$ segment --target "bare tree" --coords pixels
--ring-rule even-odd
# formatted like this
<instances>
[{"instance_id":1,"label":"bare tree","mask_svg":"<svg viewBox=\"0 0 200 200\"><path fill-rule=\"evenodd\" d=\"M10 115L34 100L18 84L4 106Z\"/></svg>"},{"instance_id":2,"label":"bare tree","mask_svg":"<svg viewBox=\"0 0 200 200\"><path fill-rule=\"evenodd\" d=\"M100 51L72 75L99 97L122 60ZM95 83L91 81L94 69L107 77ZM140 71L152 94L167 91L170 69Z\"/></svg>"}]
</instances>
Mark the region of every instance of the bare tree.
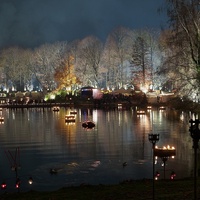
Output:
<instances>
[{"instance_id":1,"label":"bare tree","mask_svg":"<svg viewBox=\"0 0 200 200\"><path fill-rule=\"evenodd\" d=\"M165 62L163 68L163 72L167 74L169 81L174 82L174 86L177 91L182 95L190 95L193 93L198 93L200 84L200 7L199 0L179 0L181 1L173 0L166 0L167 6L167 13L169 17L169 21L170 29L167 35L165 35L166 44L165 48L166 56Z\"/></svg>"},{"instance_id":2,"label":"bare tree","mask_svg":"<svg viewBox=\"0 0 200 200\"><path fill-rule=\"evenodd\" d=\"M120 88L127 84L129 81L127 83L128 78L127 77L128 72L127 63L128 59L129 61L131 42L130 44L129 30L124 28L125 27L117 27L109 36L109 41L111 42L110 44L112 47L112 56L115 61L114 62L115 67L114 65L113 67L115 76L114 77L113 76L115 85L117 85L117 88Z\"/></svg>"},{"instance_id":3,"label":"bare tree","mask_svg":"<svg viewBox=\"0 0 200 200\"><path fill-rule=\"evenodd\" d=\"M143 49L143 65L138 63L140 58L135 55L139 52L139 47L133 39L135 39L136 35L134 31L122 27L118 27L109 34L104 47L100 40L93 36L85 37L82 41L77 40L70 43L64 42L58 42L51 44L44 44L33 50L23 49L16 47L9 48L2 51L0 61L0 65L2 73L2 82L10 83L10 85L19 86L28 89L40 89L45 92L54 90L60 88L68 87L71 83L74 90L78 87L89 85L97 87L118 88L130 86L132 78L130 59L134 55L135 69L140 65L143 73L143 79L146 83L148 73L153 74L153 71L149 72L148 68L152 65L154 56L153 46L149 44L150 42L154 43L154 41L143 37L138 37L138 43L147 49ZM135 42L135 52L133 52L133 43ZM147 56L151 63L147 63Z\"/></svg>"},{"instance_id":4,"label":"bare tree","mask_svg":"<svg viewBox=\"0 0 200 200\"><path fill-rule=\"evenodd\" d=\"M118 86L117 82L115 81L117 80L116 78L118 74L117 72L118 70L118 65L117 56L116 52L113 47L115 43L114 39L109 35L105 44L102 56L101 69L102 79L102 83L104 82L103 86L107 88L108 89L117 88Z\"/></svg>"},{"instance_id":5,"label":"bare tree","mask_svg":"<svg viewBox=\"0 0 200 200\"><path fill-rule=\"evenodd\" d=\"M36 79L39 83L39 84L43 91L44 90L54 90L56 87L56 83L54 79L54 74L56 69L60 66L63 61L65 54L67 50L67 43L63 42L56 42L58 43L50 44L45 44L36 49L35 50L34 54L35 64L34 72Z\"/></svg>"},{"instance_id":6,"label":"bare tree","mask_svg":"<svg viewBox=\"0 0 200 200\"><path fill-rule=\"evenodd\" d=\"M9 90L14 89L19 91L23 91L25 89L25 85L29 82L30 82L32 76L30 60L31 56L31 50L19 48L20 47L11 47L6 49L5 49L1 52L0 59L1 67L3 75L3 79L4 87L5 88Z\"/></svg>"},{"instance_id":7,"label":"bare tree","mask_svg":"<svg viewBox=\"0 0 200 200\"><path fill-rule=\"evenodd\" d=\"M79 77L83 85L86 85L99 86L99 79L98 81L99 73L99 66L102 52L103 48L101 41L97 38L93 36L91 36L84 39L79 43L78 50L78 56L76 60L76 64L75 68L77 77Z\"/></svg>"}]
</instances>

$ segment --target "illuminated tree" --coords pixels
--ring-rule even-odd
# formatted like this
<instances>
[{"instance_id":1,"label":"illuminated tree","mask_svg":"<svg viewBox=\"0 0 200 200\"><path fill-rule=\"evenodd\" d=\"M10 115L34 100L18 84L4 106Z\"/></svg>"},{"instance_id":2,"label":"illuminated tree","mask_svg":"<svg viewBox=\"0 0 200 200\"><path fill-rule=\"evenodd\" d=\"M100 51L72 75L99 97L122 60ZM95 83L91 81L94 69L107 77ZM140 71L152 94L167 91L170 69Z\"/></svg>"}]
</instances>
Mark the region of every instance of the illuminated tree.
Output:
<instances>
[{"instance_id":1,"label":"illuminated tree","mask_svg":"<svg viewBox=\"0 0 200 200\"><path fill-rule=\"evenodd\" d=\"M4 83L8 84L9 82L19 90L19 87L28 89L41 90L45 93L48 91L53 91L57 89L68 88L71 84L71 89L75 91L75 88L88 85L101 88L103 87L111 89L131 86L132 80L136 81L136 76L133 77L131 70L135 70L139 67L137 54L139 51L139 42L136 42L135 38L141 39L146 46L145 51L148 52L152 59L154 58L152 47L149 39L136 35L134 31L121 27L119 27L111 32L108 37L104 46L100 40L93 36L85 37L82 41L77 40L70 43L66 42L58 42L51 44L44 44L32 50L18 48L14 47L3 50L1 54L0 65L2 74L1 79L2 84ZM147 54L145 53L145 65L140 65L140 69L143 69L143 80L147 81L147 70L151 64L147 64ZM134 62L130 63L131 58L133 58Z\"/></svg>"},{"instance_id":2,"label":"illuminated tree","mask_svg":"<svg viewBox=\"0 0 200 200\"><path fill-rule=\"evenodd\" d=\"M151 69L151 64L150 59L151 59L149 50L147 44L142 37L138 37L135 42L134 47L133 45L133 50L132 63L134 66L134 70L132 71L134 75L134 78L136 81L137 82L144 87L145 86L150 75Z\"/></svg>"},{"instance_id":3,"label":"illuminated tree","mask_svg":"<svg viewBox=\"0 0 200 200\"><path fill-rule=\"evenodd\" d=\"M190 97L192 93L198 93L200 84L200 7L199 0L179 0L181 1L173 0L166 0L167 6L167 13L169 17L169 22L170 28L167 35L165 33L165 62L161 72L165 73L168 77L168 81L173 83L173 86L179 94L184 95L190 95Z\"/></svg>"},{"instance_id":4,"label":"illuminated tree","mask_svg":"<svg viewBox=\"0 0 200 200\"><path fill-rule=\"evenodd\" d=\"M64 89L70 92L72 92L76 89L77 89L76 85L80 84L79 79L75 76L74 71L74 66L73 61L74 63L74 58L71 56L67 56L63 62L61 64L55 71L55 75L54 76L55 80L57 83L57 89L55 90L62 90Z\"/></svg>"},{"instance_id":5,"label":"illuminated tree","mask_svg":"<svg viewBox=\"0 0 200 200\"><path fill-rule=\"evenodd\" d=\"M99 86L99 68L101 56L103 48L101 41L97 38L93 36L89 36L91 37L84 38L78 45L78 55L76 61L75 72L78 77L80 77L80 81L81 81L83 85L88 86L86 85L95 86Z\"/></svg>"},{"instance_id":6,"label":"illuminated tree","mask_svg":"<svg viewBox=\"0 0 200 200\"><path fill-rule=\"evenodd\" d=\"M133 39L134 39L132 47L132 60L131 58L133 81L134 85L136 85L140 88L147 89L149 89L150 85L155 86L156 81L154 80L155 78L155 73L156 69L158 66L157 60L160 55L159 54L158 41L156 40L156 36L160 35L155 31L145 30L141 30L143 31L139 31L135 32L135 35Z\"/></svg>"},{"instance_id":7,"label":"illuminated tree","mask_svg":"<svg viewBox=\"0 0 200 200\"><path fill-rule=\"evenodd\" d=\"M14 89L20 91L24 91L25 87L25 86L29 84L32 78L31 59L32 54L31 50L19 48L20 47L12 47L5 49L1 52L0 59L0 67L1 65L3 88L6 89Z\"/></svg>"},{"instance_id":8,"label":"illuminated tree","mask_svg":"<svg viewBox=\"0 0 200 200\"><path fill-rule=\"evenodd\" d=\"M113 62L111 63L112 68L110 68L111 81L112 79L114 83L114 85L118 88L120 88L129 83L129 77L126 76L130 73L129 72L127 64L129 65L128 60L130 60L130 49L131 45L130 40L131 42L129 35L129 30L128 30L123 27L119 27L113 31L108 37L108 50L110 54L109 62ZM110 46L112 49L109 50Z\"/></svg>"},{"instance_id":9,"label":"illuminated tree","mask_svg":"<svg viewBox=\"0 0 200 200\"><path fill-rule=\"evenodd\" d=\"M54 80L54 74L56 69L60 66L63 61L65 54L67 50L67 43L63 42L58 42L54 44L45 44L35 49L34 55L35 65L34 70L34 74L36 79L39 83L39 87L40 86L42 90L48 90L52 91L52 90L56 89L57 86Z\"/></svg>"},{"instance_id":10,"label":"illuminated tree","mask_svg":"<svg viewBox=\"0 0 200 200\"><path fill-rule=\"evenodd\" d=\"M104 49L102 56L101 68L101 72L103 76L101 76L102 78L102 80L101 80L104 86L105 87L109 89L116 88L118 87L117 78L117 69L118 63L116 57L117 57L116 53L113 48L114 44L115 43L113 38L109 35L107 39L105 44Z\"/></svg>"}]
</instances>

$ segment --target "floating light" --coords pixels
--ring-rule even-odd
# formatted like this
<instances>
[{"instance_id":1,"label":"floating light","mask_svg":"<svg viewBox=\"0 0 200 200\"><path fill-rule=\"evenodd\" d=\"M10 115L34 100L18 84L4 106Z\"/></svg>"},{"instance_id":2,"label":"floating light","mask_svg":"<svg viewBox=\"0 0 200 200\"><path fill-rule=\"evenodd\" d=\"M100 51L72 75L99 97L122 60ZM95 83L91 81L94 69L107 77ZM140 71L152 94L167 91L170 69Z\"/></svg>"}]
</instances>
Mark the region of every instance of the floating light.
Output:
<instances>
[{"instance_id":1,"label":"floating light","mask_svg":"<svg viewBox=\"0 0 200 200\"><path fill-rule=\"evenodd\" d=\"M32 177L29 177L28 183L31 185L33 184L33 180Z\"/></svg>"}]
</instances>

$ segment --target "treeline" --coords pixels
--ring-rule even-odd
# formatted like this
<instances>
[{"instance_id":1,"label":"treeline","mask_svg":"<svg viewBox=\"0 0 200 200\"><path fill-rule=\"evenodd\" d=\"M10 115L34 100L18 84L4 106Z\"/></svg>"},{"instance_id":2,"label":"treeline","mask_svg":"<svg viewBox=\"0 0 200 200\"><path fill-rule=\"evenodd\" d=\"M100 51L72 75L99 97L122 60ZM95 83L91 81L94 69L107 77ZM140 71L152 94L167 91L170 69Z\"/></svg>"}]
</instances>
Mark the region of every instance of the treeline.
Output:
<instances>
[{"instance_id":1,"label":"treeline","mask_svg":"<svg viewBox=\"0 0 200 200\"><path fill-rule=\"evenodd\" d=\"M26 49L18 47L12 47L1 50L0 55L0 67L1 75L0 79L1 89L8 90L14 89L19 91L28 90L37 90L48 91L64 89L72 92L78 88L89 85L100 88L113 89L124 87L125 88L138 88L144 91L152 89L159 89L169 91L173 91L182 96L189 96L195 98L198 96L200 83L200 13L198 0L193 0L189 1L185 0L178 1L174 0L166 0L166 8L169 18L169 29L161 31L148 29L138 30L133 30L123 27L118 27L109 34L105 42L100 41L96 36L89 36L81 40L56 42L51 44L44 44L34 49Z\"/></svg>"},{"instance_id":2,"label":"treeline","mask_svg":"<svg viewBox=\"0 0 200 200\"><path fill-rule=\"evenodd\" d=\"M65 88L71 90L77 89L77 87L89 85L100 88L107 88L111 89L125 87L131 87L135 86L144 88L154 84L161 84L161 82L156 76L155 72L159 68L162 55L159 46L159 32L151 30L139 30L141 31L130 30L123 27L119 27L112 32L108 37L106 42L102 43L99 39L93 36L89 36L83 39L70 42L58 42L51 44L44 44L32 50L30 49L23 49L19 47L12 47L2 50L0 54L0 63L2 76L0 82L2 88L21 90L28 90L36 88L43 90L52 90Z\"/></svg>"}]
</instances>

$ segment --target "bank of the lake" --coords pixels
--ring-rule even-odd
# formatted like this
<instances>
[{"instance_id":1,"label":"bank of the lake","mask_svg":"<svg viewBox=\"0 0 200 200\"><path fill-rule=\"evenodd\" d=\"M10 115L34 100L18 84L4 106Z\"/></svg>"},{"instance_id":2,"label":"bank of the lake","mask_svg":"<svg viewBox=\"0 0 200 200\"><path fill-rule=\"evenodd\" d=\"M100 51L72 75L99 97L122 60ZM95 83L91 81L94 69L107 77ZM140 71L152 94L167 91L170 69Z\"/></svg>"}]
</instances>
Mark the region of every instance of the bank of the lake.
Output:
<instances>
[{"instance_id":1,"label":"bank of the lake","mask_svg":"<svg viewBox=\"0 0 200 200\"><path fill-rule=\"evenodd\" d=\"M173 109L181 111L190 111L194 113L200 113L200 102L194 102L188 99L182 99L178 97L175 97L168 100L169 101L159 102L151 102L147 99L146 101L137 101L125 98L123 99L112 100L108 99L102 99L98 100L92 99L76 99L76 98L69 101L59 102L60 101L34 103L28 104L21 103L3 104L0 105L1 108L16 109L21 109L26 108L24 109L33 108L41 108L39 109L45 108L62 107L69 108L73 107L74 108L85 108L112 109L119 108L126 109L135 108L135 107L144 109L148 107L149 106L151 106L158 109L161 107L165 107L169 109Z\"/></svg>"},{"instance_id":2,"label":"bank of the lake","mask_svg":"<svg viewBox=\"0 0 200 200\"><path fill-rule=\"evenodd\" d=\"M29 199L30 200L61 200L65 199L72 200L116 200L128 200L126 199L143 200L152 199L152 180L140 180L136 181L128 181L121 183L117 185L98 185L94 186L88 185L83 185L76 187L71 187L63 188L57 191L50 192L46 192L30 191L25 193L21 192L12 193L8 194L5 193L0 196L0 200L8 200L12 199L25 200ZM164 200L175 200L179 199L190 200L194 198L194 190L193 179L185 179L183 180L161 180L155 182L155 199ZM200 181L199 179L196 186L200 186ZM200 193L198 192L197 196L200 197Z\"/></svg>"}]
</instances>

